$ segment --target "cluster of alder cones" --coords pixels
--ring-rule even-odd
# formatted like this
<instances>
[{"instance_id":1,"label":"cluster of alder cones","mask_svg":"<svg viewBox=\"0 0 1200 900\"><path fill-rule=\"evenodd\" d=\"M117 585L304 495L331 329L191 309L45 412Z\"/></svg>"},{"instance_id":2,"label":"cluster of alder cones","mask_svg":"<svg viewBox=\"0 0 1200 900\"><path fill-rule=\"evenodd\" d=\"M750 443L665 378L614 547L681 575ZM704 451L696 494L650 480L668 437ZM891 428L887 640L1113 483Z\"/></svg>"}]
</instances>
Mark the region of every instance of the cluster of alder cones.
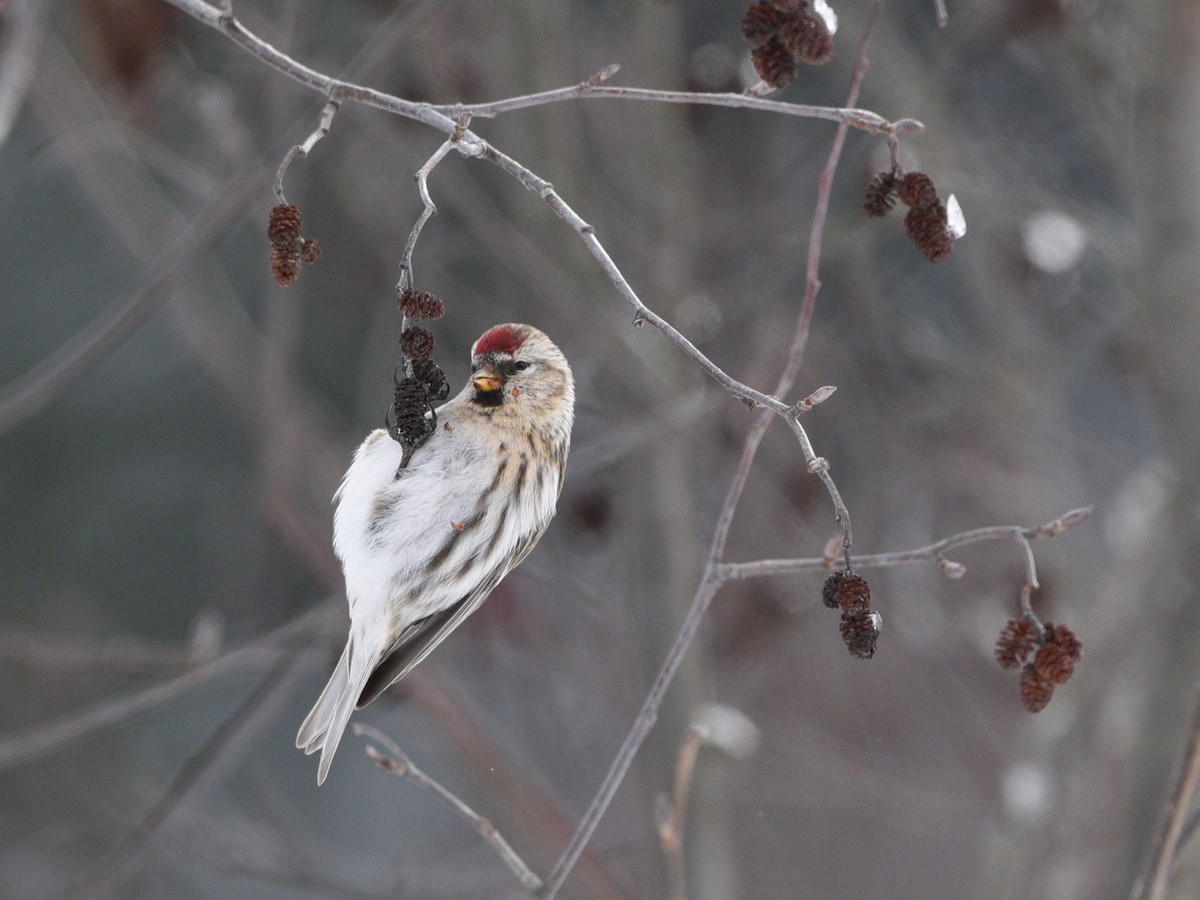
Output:
<instances>
[{"instance_id":1,"label":"cluster of alder cones","mask_svg":"<svg viewBox=\"0 0 1200 900\"><path fill-rule=\"evenodd\" d=\"M403 358L394 375L395 392L393 402L387 411L386 422L389 435L411 452L427 440L437 426L433 404L446 399L450 391L443 370L433 361L434 335L420 326L409 326L402 331L400 342ZM397 301L400 312L407 318L422 320L434 320L445 314L444 302L431 293L410 288L401 293Z\"/></svg>"},{"instance_id":2,"label":"cluster of alder cones","mask_svg":"<svg viewBox=\"0 0 1200 900\"><path fill-rule=\"evenodd\" d=\"M1055 625L1048 622L1042 625L1028 618L1010 619L1002 630L995 649L995 657L1000 666L1007 669L1020 669L1019 690L1023 706L1030 713L1040 712L1050 702L1055 686L1065 683L1071 676L1082 655L1082 644L1073 631L1065 625Z\"/></svg>"},{"instance_id":3,"label":"cluster of alder cones","mask_svg":"<svg viewBox=\"0 0 1200 900\"><path fill-rule=\"evenodd\" d=\"M835 572L826 579L822 591L822 598L825 606L832 609L842 609L840 633L851 655L864 660L874 657L878 640L881 617L871 609L871 590L867 580L849 570Z\"/></svg>"},{"instance_id":4,"label":"cluster of alder cones","mask_svg":"<svg viewBox=\"0 0 1200 900\"><path fill-rule=\"evenodd\" d=\"M891 211L897 198L910 208L904 220L905 232L929 261L936 262L944 260L953 248L955 236L951 229L946 205L939 197L933 181L927 174L920 171L904 173L894 169L878 173L867 186L863 208L871 218L881 218Z\"/></svg>"},{"instance_id":5,"label":"cluster of alder cones","mask_svg":"<svg viewBox=\"0 0 1200 900\"><path fill-rule=\"evenodd\" d=\"M807 0L761 0L750 4L743 17L741 28L750 50L751 59L758 75L767 84L776 89L785 88L796 81L799 63L824 64L833 58L833 37L823 18L810 9Z\"/></svg>"},{"instance_id":6,"label":"cluster of alder cones","mask_svg":"<svg viewBox=\"0 0 1200 900\"><path fill-rule=\"evenodd\" d=\"M267 234L271 245L269 264L275 282L282 286L290 286L297 281L301 263L312 264L321 256L321 250L316 239L302 237L302 217L299 208L293 204L279 203L269 213Z\"/></svg>"}]
</instances>

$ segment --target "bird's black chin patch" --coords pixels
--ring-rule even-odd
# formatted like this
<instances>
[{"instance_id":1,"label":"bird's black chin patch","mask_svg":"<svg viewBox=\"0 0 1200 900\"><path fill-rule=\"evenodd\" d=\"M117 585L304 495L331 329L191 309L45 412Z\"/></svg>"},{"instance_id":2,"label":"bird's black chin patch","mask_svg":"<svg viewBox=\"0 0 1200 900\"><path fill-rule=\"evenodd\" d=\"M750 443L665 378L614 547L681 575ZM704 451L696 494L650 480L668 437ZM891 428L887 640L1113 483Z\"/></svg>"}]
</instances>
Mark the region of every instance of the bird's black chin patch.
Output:
<instances>
[{"instance_id":1,"label":"bird's black chin patch","mask_svg":"<svg viewBox=\"0 0 1200 900\"><path fill-rule=\"evenodd\" d=\"M503 403L504 397L504 390L483 391L476 390L474 398L474 402L482 406L492 408L497 407Z\"/></svg>"}]
</instances>

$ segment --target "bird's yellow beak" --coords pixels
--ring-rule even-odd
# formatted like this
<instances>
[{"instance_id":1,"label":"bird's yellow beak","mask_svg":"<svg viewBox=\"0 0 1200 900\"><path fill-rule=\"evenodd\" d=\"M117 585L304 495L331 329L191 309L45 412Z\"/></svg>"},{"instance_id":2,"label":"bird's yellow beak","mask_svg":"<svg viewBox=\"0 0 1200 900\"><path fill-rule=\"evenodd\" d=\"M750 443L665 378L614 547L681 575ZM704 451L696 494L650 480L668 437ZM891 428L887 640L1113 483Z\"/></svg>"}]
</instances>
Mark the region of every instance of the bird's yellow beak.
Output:
<instances>
[{"instance_id":1,"label":"bird's yellow beak","mask_svg":"<svg viewBox=\"0 0 1200 900\"><path fill-rule=\"evenodd\" d=\"M490 366L482 366L475 374L472 379L475 389L482 393L492 393L501 390L504 384L504 379Z\"/></svg>"}]
</instances>

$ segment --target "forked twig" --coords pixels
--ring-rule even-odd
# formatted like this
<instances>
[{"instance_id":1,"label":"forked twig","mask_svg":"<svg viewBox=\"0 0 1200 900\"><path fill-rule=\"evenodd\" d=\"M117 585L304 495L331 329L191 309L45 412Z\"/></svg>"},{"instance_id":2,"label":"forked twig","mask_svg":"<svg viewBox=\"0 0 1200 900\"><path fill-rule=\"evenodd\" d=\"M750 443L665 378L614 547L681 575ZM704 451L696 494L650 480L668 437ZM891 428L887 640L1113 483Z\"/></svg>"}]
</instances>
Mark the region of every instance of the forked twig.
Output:
<instances>
[{"instance_id":1,"label":"forked twig","mask_svg":"<svg viewBox=\"0 0 1200 900\"><path fill-rule=\"evenodd\" d=\"M356 735L364 736L380 745L384 750L368 744L365 749L368 757L383 769L406 779L424 789L469 823L474 830L490 845L527 890L535 892L541 888L542 882L496 829L489 820L479 814L438 782L419 769L392 739L373 727L357 723L352 728Z\"/></svg>"}]
</instances>

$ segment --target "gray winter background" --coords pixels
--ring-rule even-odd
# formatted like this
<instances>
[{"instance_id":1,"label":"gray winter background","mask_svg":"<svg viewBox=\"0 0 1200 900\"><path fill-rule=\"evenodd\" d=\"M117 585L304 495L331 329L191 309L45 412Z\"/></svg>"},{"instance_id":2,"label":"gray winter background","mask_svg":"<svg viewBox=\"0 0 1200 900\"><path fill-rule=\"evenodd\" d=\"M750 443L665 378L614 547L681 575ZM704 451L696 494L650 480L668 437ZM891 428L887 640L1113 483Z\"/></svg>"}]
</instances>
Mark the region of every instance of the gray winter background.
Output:
<instances>
[{"instance_id":1,"label":"gray winter background","mask_svg":"<svg viewBox=\"0 0 1200 900\"><path fill-rule=\"evenodd\" d=\"M853 514L857 552L904 550L980 525L1035 525L1093 503L1087 523L1034 546L1041 583L1034 609L1081 636L1085 658L1045 711L1030 716L991 651L1004 621L1017 614L1024 556L1012 542L973 545L953 554L967 574L951 581L926 564L868 572L885 626L874 660L851 659L820 596L822 573L728 584L718 596L648 741L562 895L575 898L664 897L668 880L653 816L687 726L711 703L739 710L758 730L752 756L701 748L683 837L690 898L1117 898L1132 889L1183 748L1196 695L1200 526L1200 9L1188 2L1120 4L1095 0L951 0L945 29L931 0L891 1L879 15L860 107L927 126L902 142L903 161L961 200L969 230L946 262L929 264L905 237L899 212L878 222L861 211L863 187L887 163L884 139L851 130L834 186L811 337L793 401L827 383L838 393L803 419ZM345 640L345 603L329 540L333 493L355 445L384 418L397 354L396 265L421 205L412 176L443 140L424 125L345 103L328 137L289 169L284 186L325 253L289 290L271 283L265 229L278 162L316 126L324 98L275 72L215 31L153 0L7 0L0 8L0 889L4 897L483 898L524 896L517 882L475 831L418 787L377 768L348 734L325 786L292 741ZM698 583L717 514L753 415L652 328L642 328L576 236L536 197L489 163L449 155L429 178L438 211L415 250L417 284L445 298L436 355L457 391L473 338L495 322L530 321L551 335L572 362L578 385L577 427L559 516L536 551L412 677L355 717L394 738L416 763L491 821L542 877L562 850L636 714ZM589 223L639 295L738 380L770 391L796 328L816 186L836 125L760 112L587 98L478 120L471 127L550 182ZM239 2L235 11L251 30L312 68L415 100L479 102L569 85L620 62L613 84L735 92L753 83L739 26L744 3L682 0ZM820 556L834 525L829 499L781 422L766 437L735 519L727 560ZM842 105L868 3L839 2L835 59L775 96L796 103ZM1170 897L1200 893L1200 849L1184 845Z\"/></svg>"}]
</instances>

